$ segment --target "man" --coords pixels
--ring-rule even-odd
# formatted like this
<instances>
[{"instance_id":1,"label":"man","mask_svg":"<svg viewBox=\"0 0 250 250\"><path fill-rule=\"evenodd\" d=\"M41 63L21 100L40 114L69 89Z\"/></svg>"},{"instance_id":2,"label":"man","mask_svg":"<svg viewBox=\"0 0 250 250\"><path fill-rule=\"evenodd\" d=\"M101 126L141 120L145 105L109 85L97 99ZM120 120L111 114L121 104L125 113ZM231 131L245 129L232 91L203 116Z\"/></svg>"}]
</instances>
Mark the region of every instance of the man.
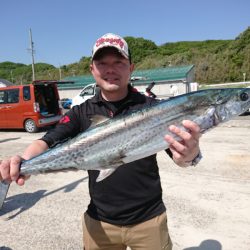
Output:
<instances>
[{"instance_id":1,"label":"man","mask_svg":"<svg viewBox=\"0 0 250 250\"><path fill-rule=\"evenodd\" d=\"M179 95L179 90L177 85L170 85L170 93L173 97Z\"/></svg>"},{"instance_id":2,"label":"man","mask_svg":"<svg viewBox=\"0 0 250 250\"><path fill-rule=\"evenodd\" d=\"M85 249L89 250L106 249L110 250L117 249L126 249L126 245L135 250L141 249L145 250L172 249L172 244L168 233L166 211L162 198L162 191L156 158L156 154L122 166L110 176L101 182L96 182L98 171L88 171L89 177L89 189L91 200L87 210L84 216L83 229ZM134 110L140 109L146 105L150 105L157 100L147 97L133 90L129 82L134 66L131 62L131 58L126 41L118 35L108 33L97 40L93 48L90 70L100 89L96 95L81 105L73 107L62 119L55 129L48 131L44 137L33 142L25 151L22 158L28 159L42 152L64 140L75 136L80 132L85 130L91 125L91 116L96 115L111 117L125 114ZM183 124L188 132L183 131L174 126L169 126L171 131L181 137L182 141L178 142L169 136L164 137L170 146L167 152L178 165L183 167L195 164L199 158L199 127L191 121L184 121ZM26 177L19 176L19 165L22 157L16 156L8 160L3 161L0 167L0 179L15 181L20 185L24 184Z\"/></svg>"}]
</instances>

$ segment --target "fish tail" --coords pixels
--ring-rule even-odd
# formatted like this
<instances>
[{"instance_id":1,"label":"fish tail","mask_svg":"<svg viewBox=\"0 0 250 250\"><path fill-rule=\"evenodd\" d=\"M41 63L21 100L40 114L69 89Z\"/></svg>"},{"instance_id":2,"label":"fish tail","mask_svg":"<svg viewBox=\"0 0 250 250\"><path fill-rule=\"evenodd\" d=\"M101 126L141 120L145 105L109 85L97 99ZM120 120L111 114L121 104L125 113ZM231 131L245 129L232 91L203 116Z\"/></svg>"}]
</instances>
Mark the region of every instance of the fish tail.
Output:
<instances>
[{"instance_id":1,"label":"fish tail","mask_svg":"<svg viewBox=\"0 0 250 250\"><path fill-rule=\"evenodd\" d=\"M9 188L10 184L4 181L1 181L0 184L0 211L4 203L4 201L7 195Z\"/></svg>"}]
</instances>

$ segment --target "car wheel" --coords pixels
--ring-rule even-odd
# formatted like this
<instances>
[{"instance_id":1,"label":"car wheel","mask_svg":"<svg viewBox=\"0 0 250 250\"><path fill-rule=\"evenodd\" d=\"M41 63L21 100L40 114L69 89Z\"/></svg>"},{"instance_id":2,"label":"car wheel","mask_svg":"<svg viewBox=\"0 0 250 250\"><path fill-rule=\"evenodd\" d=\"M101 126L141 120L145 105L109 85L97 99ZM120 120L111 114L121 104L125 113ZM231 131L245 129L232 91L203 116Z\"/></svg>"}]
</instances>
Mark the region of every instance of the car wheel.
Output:
<instances>
[{"instance_id":1,"label":"car wheel","mask_svg":"<svg viewBox=\"0 0 250 250\"><path fill-rule=\"evenodd\" d=\"M31 119L27 119L25 122L24 127L25 130L30 133L34 133L38 131L38 127L36 126L35 121Z\"/></svg>"}]
</instances>

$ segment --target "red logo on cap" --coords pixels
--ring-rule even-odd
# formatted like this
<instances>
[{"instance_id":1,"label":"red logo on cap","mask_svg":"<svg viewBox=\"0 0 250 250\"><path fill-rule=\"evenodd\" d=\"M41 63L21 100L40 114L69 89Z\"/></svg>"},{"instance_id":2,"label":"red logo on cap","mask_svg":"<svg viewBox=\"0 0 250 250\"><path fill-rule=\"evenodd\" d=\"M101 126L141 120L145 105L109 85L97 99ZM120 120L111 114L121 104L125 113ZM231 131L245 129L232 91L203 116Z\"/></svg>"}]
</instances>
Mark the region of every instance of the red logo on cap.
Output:
<instances>
[{"instance_id":1,"label":"red logo on cap","mask_svg":"<svg viewBox=\"0 0 250 250\"><path fill-rule=\"evenodd\" d=\"M96 43L96 47L97 47L106 42L111 44L118 45L119 45L121 49L124 47L124 42L119 38L101 38L99 39L98 39Z\"/></svg>"}]
</instances>

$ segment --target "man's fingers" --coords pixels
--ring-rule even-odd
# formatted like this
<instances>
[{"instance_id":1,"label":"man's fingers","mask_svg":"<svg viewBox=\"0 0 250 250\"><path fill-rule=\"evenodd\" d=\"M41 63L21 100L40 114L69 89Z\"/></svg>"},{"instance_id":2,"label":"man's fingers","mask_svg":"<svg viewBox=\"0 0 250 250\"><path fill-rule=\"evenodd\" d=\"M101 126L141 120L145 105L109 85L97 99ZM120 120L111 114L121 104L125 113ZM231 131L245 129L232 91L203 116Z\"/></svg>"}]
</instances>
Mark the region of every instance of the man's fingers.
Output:
<instances>
[{"instance_id":1,"label":"man's fingers","mask_svg":"<svg viewBox=\"0 0 250 250\"><path fill-rule=\"evenodd\" d=\"M200 128L197 124L189 120L183 120L182 125L183 123L183 125L190 133L195 139L199 139L201 137Z\"/></svg>"},{"instance_id":2,"label":"man's fingers","mask_svg":"<svg viewBox=\"0 0 250 250\"><path fill-rule=\"evenodd\" d=\"M179 127L172 125L170 126L169 127L169 131L175 134L182 139L186 141L186 140L190 140L192 137L189 131L185 131L185 130L179 128Z\"/></svg>"},{"instance_id":3,"label":"man's fingers","mask_svg":"<svg viewBox=\"0 0 250 250\"><path fill-rule=\"evenodd\" d=\"M184 144L189 147L194 147L198 145L199 139L201 136L200 132L200 128L197 124L193 122L188 120L184 120L182 123L185 129L185 130L173 125L169 126L169 131L176 135L180 138L182 142L179 144ZM181 145L177 144L170 143L173 144L176 149L180 149L182 152Z\"/></svg>"},{"instance_id":4,"label":"man's fingers","mask_svg":"<svg viewBox=\"0 0 250 250\"><path fill-rule=\"evenodd\" d=\"M17 180L16 179L16 183L20 186L24 185L25 181L28 179L29 179L30 176L19 176Z\"/></svg>"},{"instance_id":5,"label":"man's fingers","mask_svg":"<svg viewBox=\"0 0 250 250\"><path fill-rule=\"evenodd\" d=\"M21 160L22 160L20 156L15 156L11 158L10 163L10 173L11 179L12 181L16 181L18 179L20 170L20 164Z\"/></svg>"},{"instance_id":6,"label":"man's fingers","mask_svg":"<svg viewBox=\"0 0 250 250\"><path fill-rule=\"evenodd\" d=\"M171 151L177 151L181 154L185 154L187 150L187 149L186 145L181 142L177 141L172 137L168 135L167 136L166 134L165 139L168 143L169 144L169 148L173 150Z\"/></svg>"},{"instance_id":7,"label":"man's fingers","mask_svg":"<svg viewBox=\"0 0 250 250\"><path fill-rule=\"evenodd\" d=\"M172 153L173 159L179 160L184 156L178 151L177 151L175 147L171 146L168 148L170 149Z\"/></svg>"},{"instance_id":8,"label":"man's fingers","mask_svg":"<svg viewBox=\"0 0 250 250\"><path fill-rule=\"evenodd\" d=\"M0 168L0 179L1 181L5 180L7 181L11 181L10 173L9 172L10 160L6 159L8 160L2 160Z\"/></svg>"},{"instance_id":9,"label":"man's fingers","mask_svg":"<svg viewBox=\"0 0 250 250\"><path fill-rule=\"evenodd\" d=\"M0 179L1 181L4 180L9 182L14 181L16 181L19 175L19 168L21 160L21 157L19 156L15 156L10 159L3 160L1 163L0 168Z\"/></svg>"}]
</instances>

